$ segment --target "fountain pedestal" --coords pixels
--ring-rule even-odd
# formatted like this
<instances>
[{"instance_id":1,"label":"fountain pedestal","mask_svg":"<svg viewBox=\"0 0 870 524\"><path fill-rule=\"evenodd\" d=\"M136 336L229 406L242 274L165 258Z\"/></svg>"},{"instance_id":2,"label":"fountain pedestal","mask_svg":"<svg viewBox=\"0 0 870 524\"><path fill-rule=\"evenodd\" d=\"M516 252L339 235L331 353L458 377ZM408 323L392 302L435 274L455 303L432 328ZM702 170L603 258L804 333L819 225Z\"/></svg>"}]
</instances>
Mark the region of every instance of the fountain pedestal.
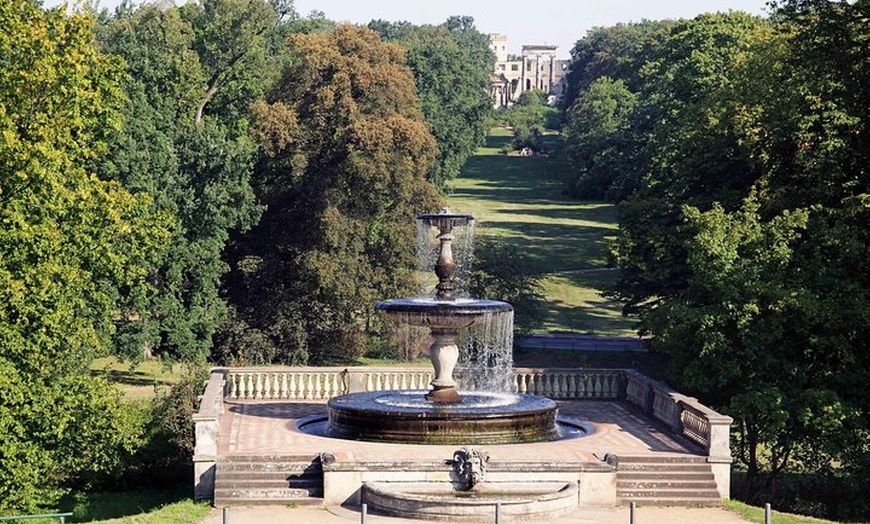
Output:
<instances>
[{"instance_id":1,"label":"fountain pedestal","mask_svg":"<svg viewBox=\"0 0 870 524\"><path fill-rule=\"evenodd\" d=\"M458 329L433 328L431 332L434 340L430 348L429 356L434 368L435 377L431 384L434 388L424 396L429 402L440 404L452 404L461 402L462 398L456 389L457 383L453 378L453 374L458 358L459 351L456 342L459 333Z\"/></svg>"}]
</instances>

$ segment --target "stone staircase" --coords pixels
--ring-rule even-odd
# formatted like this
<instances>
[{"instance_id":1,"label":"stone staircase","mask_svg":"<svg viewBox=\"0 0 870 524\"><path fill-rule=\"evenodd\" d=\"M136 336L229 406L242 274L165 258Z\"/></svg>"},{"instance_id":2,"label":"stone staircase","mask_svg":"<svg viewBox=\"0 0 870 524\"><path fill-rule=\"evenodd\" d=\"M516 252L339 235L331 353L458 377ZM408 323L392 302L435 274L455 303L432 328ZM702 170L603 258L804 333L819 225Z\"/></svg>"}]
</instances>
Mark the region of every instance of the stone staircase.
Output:
<instances>
[{"instance_id":1,"label":"stone staircase","mask_svg":"<svg viewBox=\"0 0 870 524\"><path fill-rule=\"evenodd\" d=\"M616 478L617 486L617 502L622 505L627 505L633 501L640 506L722 506L722 500L718 492L711 468L704 456L623 456L619 455Z\"/></svg>"},{"instance_id":2,"label":"stone staircase","mask_svg":"<svg viewBox=\"0 0 870 524\"><path fill-rule=\"evenodd\" d=\"M321 506L323 502L323 474L319 456L303 455L230 455L221 457L216 462L215 479L214 506L219 507L269 505Z\"/></svg>"}]
</instances>

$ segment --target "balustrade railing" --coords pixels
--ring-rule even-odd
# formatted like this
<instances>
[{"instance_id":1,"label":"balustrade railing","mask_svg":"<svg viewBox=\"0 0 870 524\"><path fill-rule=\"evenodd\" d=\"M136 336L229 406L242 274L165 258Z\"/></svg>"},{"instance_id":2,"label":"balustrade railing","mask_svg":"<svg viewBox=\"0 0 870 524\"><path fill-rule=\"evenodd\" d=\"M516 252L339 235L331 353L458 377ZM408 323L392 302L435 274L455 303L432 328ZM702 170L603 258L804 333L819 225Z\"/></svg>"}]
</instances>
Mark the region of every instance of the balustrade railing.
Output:
<instances>
[{"instance_id":1,"label":"balustrade railing","mask_svg":"<svg viewBox=\"0 0 870 524\"><path fill-rule=\"evenodd\" d=\"M287 399L324 400L351 392L370 391L427 389L434 376L431 370L408 368L360 368L231 368L227 370L225 397L230 400L270 400ZM514 388L516 392L533 394L558 399L617 399L623 397L624 381L622 372L617 370L551 369L514 368ZM462 385L461 374L456 380Z\"/></svg>"}]
</instances>

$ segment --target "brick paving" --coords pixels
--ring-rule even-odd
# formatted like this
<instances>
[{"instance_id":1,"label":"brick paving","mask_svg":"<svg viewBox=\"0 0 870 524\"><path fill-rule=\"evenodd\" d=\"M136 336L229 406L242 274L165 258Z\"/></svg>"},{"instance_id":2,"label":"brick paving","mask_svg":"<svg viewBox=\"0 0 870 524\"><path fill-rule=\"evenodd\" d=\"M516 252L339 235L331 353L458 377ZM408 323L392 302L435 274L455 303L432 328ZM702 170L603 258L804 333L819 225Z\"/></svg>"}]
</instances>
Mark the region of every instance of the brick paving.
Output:
<instances>
[{"instance_id":1,"label":"brick paving","mask_svg":"<svg viewBox=\"0 0 870 524\"><path fill-rule=\"evenodd\" d=\"M375 459L386 456L399 457L403 455L420 459L441 459L451 457L456 445L415 445L350 441L314 436L302 432L295 426L301 418L326 413L325 401L284 401L239 401L227 403L227 410L222 422L219 451L221 455L232 454L314 454L325 452L348 454L359 460ZM564 460L568 461L601 459L608 453L620 455L665 454L697 454L697 450L681 439L672 435L661 425L641 415L625 404L614 401L577 400L560 402L560 415L579 419L595 428L592 434L580 438L555 442L485 446L492 460L532 461L539 460Z\"/></svg>"}]
</instances>

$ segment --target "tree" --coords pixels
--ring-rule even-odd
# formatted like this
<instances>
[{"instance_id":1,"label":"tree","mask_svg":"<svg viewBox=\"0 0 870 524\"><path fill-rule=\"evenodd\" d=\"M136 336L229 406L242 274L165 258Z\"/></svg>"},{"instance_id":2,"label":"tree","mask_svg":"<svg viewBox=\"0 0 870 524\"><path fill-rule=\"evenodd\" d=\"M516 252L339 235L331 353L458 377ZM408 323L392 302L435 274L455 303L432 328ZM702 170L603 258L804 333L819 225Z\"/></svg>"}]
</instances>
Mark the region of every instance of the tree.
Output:
<instances>
[{"instance_id":1,"label":"tree","mask_svg":"<svg viewBox=\"0 0 870 524\"><path fill-rule=\"evenodd\" d=\"M151 214L151 198L145 193L131 193L115 182L102 180L86 169L86 164L106 152L105 139L119 125L124 96L121 87L124 76L120 62L96 51L93 40L93 19L83 14L67 14L61 9L42 11L35 3L23 0L0 4L0 57L0 199L0 375L0 512L26 512L69 481L85 482L91 475L112 469L125 449L133 447L136 433L124 430L118 395L105 384L84 375L94 356L108 352L121 299L131 294L149 294L147 272L164 247L173 220L163 213Z\"/></svg>"},{"instance_id":2,"label":"tree","mask_svg":"<svg viewBox=\"0 0 870 524\"><path fill-rule=\"evenodd\" d=\"M621 80L614 80L608 77L601 77L592 83L582 97L567 111L566 123L561 133L572 165L577 173L570 192L574 196L580 198L622 200L633 192L639 185L638 164L638 147L632 131L634 113L637 106L637 96L629 91Z\"/></svg>"},{"instance_id":3,"label":"tree","mask_svg":"<svg viewBox=\"0 0 870 524\"><path fill-rule=\"evenodd\" d=\"M178 223L163 259L151 269L150 278L160 293L146 296L131 295L125 306L125 319L115 339L120 354L136 360L147 354L191 361L204 361L213 346L212 336L226 318L226 304L220 293L221 277L229 269L222 256L231 230L251 228L261 213L251 183L256 146L248 135L248 105L263 91L268 69L267 42L278 22L278 14L262 1L211 0L162 10L150 4L107 20L100 32L103 48L125 59L130 76L126 86L130 96L124 129L110 138L110 156L97 165L103 176L120 181L131 190L150 192L155 198L153 209L177 216Z\"/></svg>"},{"instance_id":4,"label":"tree","mask_svg":"<svg viewBox=\"0 0 870 524\"><path fill-rule=\"evenodd\" d=\"M470 296L481 297L508 302L514 307L514 329L523 333L529 333L543 326L546 315L542 283L542 275L523 253L521 248L515 244L506 242L491 236L484 236L475 247L474 260L469 289Z\"/></svg>"},{"instance_id":5,"label":"tree","mask_svg":"<svg viewBox=\"0 0 870 524\"><path fill-rule=\"evenodd\" d=\"M466 161L482 143L487 131L487 118L491 110L491 102L486 94L495 58L490 51L487 37L474 28L473 19L458 19L454 17L439 26L415 26L406 22L392 23L380 20L370 22L369 27L377 32L384 40L398 43L407 50L407 62L414 74L415 83L424 116L437 143L437 153L428 173L428 179L442 191L451 179L455 178Z\"/></svg>"},{"instance_id":6,"label":"tree","mask_svg":"<svg viewBox=\"0 0 870 524\"><path fill-rule=\"evenodd\" d=\"M746 496L770 497L784 471L797 471L825 479L833 494L826 499L821 488L802 494L822 515L845 519L867 518L860 487L866 484L870 398L861 384L868 372L867 342L861 328L870 322L870 272L868 252L868 108L866 2L785 1L771 24L761 24L743 15L709 15L677 27L645 68L650 84L643 87L644 113L656 124L650 132L644 185L621 206L620 233L613 254L624 271L616 292L628 300L627 309L639 313L643 328L653 335L652 348L670 354L680 387L734 416L737 429L735 455L747 468Z\"/></svg>"},{"instance_id":7,"label":"tree","mask_svg":"<svg viewBox=\"0 0 870 524\"><path fill-rule=\"evenodd\" d=\"M439 203L433 186L424 179L436 147L423 119L403 50L395 44L384 44L372 30L343 25L323 35L294 35L289 42L298 59L285 71L269 102L255 105L256 135L266 154L261 188L268 209L259 225L249 234L238 239L233 257L235 262L230 286L239 321L235 341L246 337L284 362L321 362L351 356L364 348L365 328L373 328L375 301L410 291L414 254L414 215Z\"/></svg>"},{"instance_id":8,"label":"tree","mask_svg":"<svg viewBox=\"0 0 870 524\"><path fill-rule=\"evenodd\" d=\"M641 22L594 28L588 31L584 37L577 41L571 51L571 61L566 78L567 87L563 102L565 109L572 107L578 98L584 94L591 84L601 77L607 77L624 82L629 90L638 91L643 83L641 76L641 68L649 60L648 53L659 45L666 37L675 21L650 21L646 20Z\"/></svg>"}]
</instances>

